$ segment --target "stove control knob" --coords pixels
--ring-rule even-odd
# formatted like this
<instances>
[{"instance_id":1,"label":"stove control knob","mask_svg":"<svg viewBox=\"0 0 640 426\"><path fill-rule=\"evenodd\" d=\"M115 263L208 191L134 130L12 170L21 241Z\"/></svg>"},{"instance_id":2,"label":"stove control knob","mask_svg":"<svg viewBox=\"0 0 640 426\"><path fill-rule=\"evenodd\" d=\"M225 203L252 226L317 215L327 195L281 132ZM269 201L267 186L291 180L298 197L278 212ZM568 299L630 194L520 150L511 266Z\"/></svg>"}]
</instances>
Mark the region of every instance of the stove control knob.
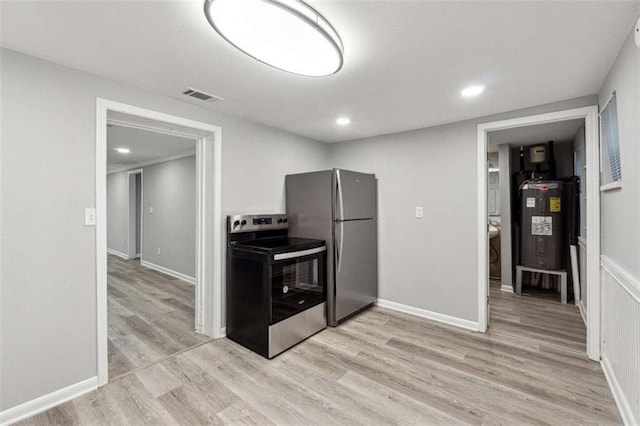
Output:
<instances>
[{"instance_id":1,"label":"stove control knob","mask_svg":"<svg viewBox=\"0 0 640 426\"><path fill-rule=\"evenodd\" d=\"M240 221L236 220L235 222L234 220L233 227L234 228L235 228L239 226L240 225Z\"/></svg>"},{"instance_id":2,"label":"stove control knob","mask_svg":"<svg viewBox=\"0 0 640 426\"><path fill-rule=\"evenodd\" d=\"M283 222L283 219L279 218L281 219L278 219L277 223L280 224Z\"/></svg>"},{"instance_id":3,"label":"stove control knob","mask_svg":"<svg viewBox=\"0 0 640 426\"><path fill-rule=\"evenodd\" d=\"M283 218L283 223L287 223L288 221L288 220L286 217L284 220Z\"/></svg>"},{"instance_id":4,"label":"stove control knob","mask_svg":"<svg viewBox=\"0 0 640 426\"><path fill-rule=\"evenodd\" d=\"M242 220L241 225L243 226L247 224L246 220Z\"/></svg>"}]
</instances>

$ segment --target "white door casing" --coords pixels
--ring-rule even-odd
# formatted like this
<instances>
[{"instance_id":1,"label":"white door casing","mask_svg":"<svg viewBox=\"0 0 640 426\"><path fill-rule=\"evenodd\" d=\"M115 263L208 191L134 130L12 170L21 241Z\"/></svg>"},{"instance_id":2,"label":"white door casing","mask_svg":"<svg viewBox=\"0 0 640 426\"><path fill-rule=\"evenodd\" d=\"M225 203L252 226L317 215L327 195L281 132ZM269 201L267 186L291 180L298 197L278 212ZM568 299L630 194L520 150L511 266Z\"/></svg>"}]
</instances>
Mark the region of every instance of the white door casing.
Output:
<instances>
[{"instance_id":1,"label":"white door casing","mask_svg":"<svg viewBox=\"0 0 640 426\"><path fill-rule=\"evenodd\" d=\"M585 119L586 161L586 167L589 172L585 177L586 196L588 200L587 209L587 228L586 232L587 248L587 270L586 274L587 290L587 356L593 360L600 360L600 190L599 157L598 106L585 107L485 123L478 124L477 169L478 201L478 274L479 279L478 298L478 331L485 332L488 324L488 300L489 282L488 267L489 241L487 229L488 218L487 187L487 169L486 158L488 133L494 131L576 119Z\"/></svg>"},{"instance_id":2,"label":"white door casing","mask_svg":"<svg viewBox=\"0 0 640 426\"><path fill-rule=\"evenodd\" d=\"M164 124L180 126L180 135L196 138L196 192L197 196L196 223L196 276L195 331L217 338L223 337L222 322L222 257L224 252L223 241L224 223L222 219L222 157L222 142L221 127L109 100L96 98L96 218L97 356L98 386L108 383L108 361L107 288L106 199L107 121L109 112L124 114L143 119L146 123L150 120ZM148 124L125 123L119 120L118 124L154 131L167 132L160 125L156 128Z\"/></svg>"}]
</instances>

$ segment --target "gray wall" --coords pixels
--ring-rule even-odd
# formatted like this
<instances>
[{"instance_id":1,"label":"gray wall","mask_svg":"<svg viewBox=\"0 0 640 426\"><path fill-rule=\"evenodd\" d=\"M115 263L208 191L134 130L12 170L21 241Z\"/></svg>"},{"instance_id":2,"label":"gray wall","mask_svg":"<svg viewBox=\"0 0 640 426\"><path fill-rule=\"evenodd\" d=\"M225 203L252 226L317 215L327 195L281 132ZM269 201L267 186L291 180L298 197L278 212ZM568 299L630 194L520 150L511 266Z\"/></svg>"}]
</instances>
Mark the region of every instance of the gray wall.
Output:
<instances>
[{"instance_id":1,"label":"gray wall","mask_svg":"<svg viewBox=\"0 0 640 426\"><path fill-rule=\"evenodd\" d=\"M477 123L597 104L595 95L573 100L442 126L343 143L332 146L332 164L337 167L375 173L379 180L379 298L472 321L478 321L477 231L478 227L477 198ZM415 219L415 206L425 206L425 219Z\"/></svg>"},{"instance_id":2,"label":"gray wall","mask_svg":"<svg viewBox=\"0 0 640 426\"><path fill-rule=\"evenodd\" d=\"M640 49L633 44L633 30L627 38L618 55L598 95L599 103L601 110L611 93L615 90L617 95L618 121L622 178L622 189L601 193L601 252L612 260L636 279L640 279L640 158Z\"/></svg>"},{"instance_id":3,"label":"gray wall","mask_svg":"<svg viewBox=\"0 0 640 426\"><path fill-rule=\"evenodd\" d=\"M143 205L142 260L170 269L195 278L196 214L196 156L191 156L181 159L155 164L143 168ZM157 248L161 248L161 254L157 253ZM152 206L154 213L149 213Z\"/></svg>"},{"instance_id":4,"label":"gray wall","mask_svg":"<svg viewBox=\"0 0 640 426\"><path fill-rule=\"evenodd\" d=\"M128 178L126 172L107 174L107 247L111 249L126 255L128 254L128 216L129 194L128 190L129 186Z\"/></svg>"},{"instance_id":5,"label":"gray wall","mask_svg":"<svg viewBox=\"0 0 640 426\"><path fill-rule=\"evenodd\" d=\"M0 395L0 411L96 376L96 305L95 228L84 226L84 207L95 207L95 132L96 96L221 126L223 130L223 214L255 212L284 212L284 174L329 168L327 145L258 124L204 109L200 107L3 49L1 53L2 112L2 161L0 169L2 188L2 256L0 318Z\"/></svg>"}]
</instances>

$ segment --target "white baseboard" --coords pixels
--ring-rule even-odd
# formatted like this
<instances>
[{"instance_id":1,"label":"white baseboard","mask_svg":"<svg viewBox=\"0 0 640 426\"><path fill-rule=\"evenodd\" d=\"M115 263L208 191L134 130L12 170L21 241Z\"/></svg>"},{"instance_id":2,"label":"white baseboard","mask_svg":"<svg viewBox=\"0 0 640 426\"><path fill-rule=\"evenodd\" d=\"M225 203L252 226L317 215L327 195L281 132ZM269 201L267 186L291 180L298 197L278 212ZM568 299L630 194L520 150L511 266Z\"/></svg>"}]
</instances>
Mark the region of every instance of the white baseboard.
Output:
<instances>
[{"instance_id":1,"label":"white baseboard","mask_svg":"<svg viewBox=\"0 0 640 426\"><path fill-rule=\"evenodd\" d=\"M624 396L624 394L620 386L615 377L615 375L605 354L603 353L600 362L605 376L613 395L624 424L627 425L634 425L638 424L636 420L640 421L640 419L634 419L633 410Z\"/></svg>"},{"instance_id":2,"label":"white baseboard","mask_svg":"<svg viewBox=\"0 0 640 426\"><path fill-rule=\"evenodd\" d=\"M127 254L123 253L113 249L107 248L107 253L113 255L117 256L126 260L129 260L129 258Z\"/></svg>"},{"instance_id":3,"label":"white baseboard","mask_svg":"<svg viewBox=\"0 0 640 426\"><path fill-rule=\"evenodd\" d=\"M141 265L154 270L161 272L165 274L179 279L194 285L197 283L195 278L170 269L141 259Z\"/></svg>"},{"instance_id":4,"label":"white baseboard","mask_svg":"<svg viewBox=\"0 0 640 426\"><path fill-rule=\"evenodd\" d=\"M222 327L221 330L221 334L220 338L226 337L226 327Z\"/></svg>"},{"instance_id":5,"label":"white baseboard","mask_svg":"<svg viewBox=\"0 0 640 426\"><path fill-rule=\"evenodd\" d=\"M478 321L476 322L431 311L382 299L377 299L377 305L383 307L414 315L425 318L460 327L469 330L478 331L479 327Z\"/></svg>"},{"instance_id":6,"label":"white baseboard","mask_svg":"<svg viewBox=\"0 0 640 426\"><path fill-rule=\"evenodd\" d=\"M500 290L507 293L514 293L513 286L509 285L501 285Z\"/></svg>"},{"instance_id":7,"label":"white baseboard","mask_svg":"<svg viewBox=\"0 0 640 426\"><path fill-rule=\"evenodd\" d=\"M584 305L584 304L583 300L580 300L580 301L576 303L578 307L585 326L587 326L587 319L586 312L586 308Z\"/></svg>"},{"instance_id":8,"label":"white baseboard","mask_svg":"<svg viewBox=\"0 0 640 426\"><path fill-rule=\"evenodd\" d=\"M8 425L27 418L68 401L98 388L98 380L97 376L74 384L40 397L0 412L0 426Z\"/></svg>"}]
</instances>

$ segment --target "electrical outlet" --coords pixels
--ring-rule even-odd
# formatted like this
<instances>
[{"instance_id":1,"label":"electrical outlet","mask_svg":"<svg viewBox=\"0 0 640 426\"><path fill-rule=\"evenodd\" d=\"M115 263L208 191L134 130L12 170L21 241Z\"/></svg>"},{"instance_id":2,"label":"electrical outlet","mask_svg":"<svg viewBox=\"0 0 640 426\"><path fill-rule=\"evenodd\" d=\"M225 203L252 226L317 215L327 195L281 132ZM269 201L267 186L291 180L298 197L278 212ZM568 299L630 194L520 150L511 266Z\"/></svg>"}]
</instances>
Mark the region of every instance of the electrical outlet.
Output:
<instances>
[{"instance_id":1,"label":"electrical outlet","mask_svg":"<svg viewBox=\"0 0 640 426\"><path fill-rule=\"evenodd\" d=\"M424 216L424 210L422 206L417 206L415 210L415 217L418 218L422 219Z\"/></svg>"},{"instance_id":2,"label":"electrical outlet","mask_svg":"<svg viewBox=\"0 0 640 426\"><path fill-rule=\"evenodd\" d=\"M157 255L160 255L161 253L161 249L159 246L157 249Z\"/></svg>"},{"instance_id":3,"label":"electrical outlet","mask_svg":"<svg viewBox=\"0 0 640 426\"><path fill-rule=\"evenodd\" d=\"M153 206L150 206L149 209L149 213L151 214L155 213L154 212Z\"/></svg>"}]
</instances>

